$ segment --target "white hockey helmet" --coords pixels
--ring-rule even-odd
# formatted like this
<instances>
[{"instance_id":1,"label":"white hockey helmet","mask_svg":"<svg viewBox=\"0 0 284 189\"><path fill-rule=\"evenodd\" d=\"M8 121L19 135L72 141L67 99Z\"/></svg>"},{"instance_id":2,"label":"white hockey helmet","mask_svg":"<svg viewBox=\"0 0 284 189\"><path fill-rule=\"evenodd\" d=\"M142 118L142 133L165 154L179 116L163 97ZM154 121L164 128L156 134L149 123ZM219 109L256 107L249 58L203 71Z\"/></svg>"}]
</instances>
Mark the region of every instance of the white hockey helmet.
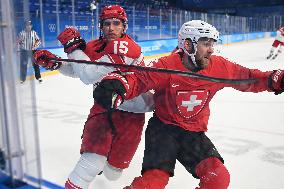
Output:
<instances>
[{"instance_id":1,"label":"white hockey helmet","mask_svg":"<svg viewBox=\"0 0 284 189\"><path fill-rule=\"evenodd\" d=\"M192 20L183 24L180 29L178 35L178 47L182 49L185 53L189 55L192 61L197 68L196 60L195 62L195 56L197 47L197 43L200 38L204 38L213 39L214 41L218 41L219 37L219 33L215 27L201 20ZM192 52L188 52L184 47L184 43L186 39L190 39L192 43L193 47Z\"/></svg>"},{"instance_id":2,"label":"white hockey helmet","mask_svg":"<svg viewBox=\"0 0 284 189\"><path fill-rule=\"evenodd\" d=\"M189 21L183 24L180 29L178 35L178 46L179 48L183 48L185 39L192 39L190 40L194 43L197 43L199 39L200 38L204 37L214 39L216 42L219 38L219 33L215 27L203 21L199 20L191 20L193 21Z\"/></svg>"}]
</instances>

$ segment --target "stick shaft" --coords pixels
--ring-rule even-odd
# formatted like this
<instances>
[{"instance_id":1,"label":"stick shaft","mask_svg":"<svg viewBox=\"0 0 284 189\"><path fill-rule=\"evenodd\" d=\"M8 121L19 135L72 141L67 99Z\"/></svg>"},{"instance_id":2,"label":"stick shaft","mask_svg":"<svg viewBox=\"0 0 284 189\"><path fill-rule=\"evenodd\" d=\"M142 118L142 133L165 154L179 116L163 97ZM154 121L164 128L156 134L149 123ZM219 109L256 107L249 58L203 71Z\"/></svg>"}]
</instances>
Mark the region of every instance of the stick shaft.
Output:
<instances>
[{"instance_id":1,"label":"stick shaft","mask_svg":"<svg viewBox=\"0 0 284 189\"><path fill-rule=\"evenodd\" d=\"M217 78L203 75L191 72L182 71L178 70L174 70L161 68L149 67L133 65L122 64L118 64L105 62L99 62L83 60L63 59L49 59L51 60L63 62L73 62L81 64L98 65L110 67L121 68L128 68L134 69L139 71L154 72L173 74L190 77L213 82L230 84L237 85L244 84L248 84L256 82L259 79L254 78L244 79L233 79Z\"/></svg>"}]
</instances>

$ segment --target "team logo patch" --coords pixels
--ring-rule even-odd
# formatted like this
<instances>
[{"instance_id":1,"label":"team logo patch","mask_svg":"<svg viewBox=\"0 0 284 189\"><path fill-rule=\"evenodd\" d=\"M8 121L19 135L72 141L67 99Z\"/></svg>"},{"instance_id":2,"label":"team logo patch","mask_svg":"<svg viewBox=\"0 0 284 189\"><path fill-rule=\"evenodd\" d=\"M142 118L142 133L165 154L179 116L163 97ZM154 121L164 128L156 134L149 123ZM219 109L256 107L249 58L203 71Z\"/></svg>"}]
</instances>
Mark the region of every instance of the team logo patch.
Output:
<instances>
[{"instance_id":1,"label":"team logo patch","mask_svg":"<svg viewBox=\"0 0 284 189\"><path fill-rule=\"evenodd\" d=\"M188 119L198 114L203 108L209 96L209 91L207 90L199 90L195 91L178 91L177 93L176 102L178 111L181 116Z\"/></svg>"}]
</instances>

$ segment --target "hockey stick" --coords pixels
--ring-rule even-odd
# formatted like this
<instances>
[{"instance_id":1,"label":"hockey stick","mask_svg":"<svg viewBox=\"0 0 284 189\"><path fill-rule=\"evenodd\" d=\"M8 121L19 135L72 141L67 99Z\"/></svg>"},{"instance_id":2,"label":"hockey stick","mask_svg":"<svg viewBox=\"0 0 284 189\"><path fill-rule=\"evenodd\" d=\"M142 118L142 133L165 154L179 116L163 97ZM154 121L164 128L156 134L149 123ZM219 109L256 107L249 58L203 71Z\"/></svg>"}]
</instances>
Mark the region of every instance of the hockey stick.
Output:
<instances>
[{"instance_id":1,"label":"hockey stick","mask_svg":"<svg viewBox=\"0 0 284 189\"><path fill-rule=\"evenodd\" d=\"M139 71L154 72L164 73L171 74L176 74L181 76L185 76L199 79L213 82L230 84L237 85L244 84L248 84L256 82L259 79L254 78L244 79L233 79L217 78L203 75L191 72L182 71L178 70L165 69L161 68L149 67L133 65L119 64L110 63L106 62L98 62L82 60L64 59L58 59L50 58L47 60L51 60L63 62L73 62L82 64L99 65L110 67L119 68L132 68Z\"/></svg>"}]
</instances>

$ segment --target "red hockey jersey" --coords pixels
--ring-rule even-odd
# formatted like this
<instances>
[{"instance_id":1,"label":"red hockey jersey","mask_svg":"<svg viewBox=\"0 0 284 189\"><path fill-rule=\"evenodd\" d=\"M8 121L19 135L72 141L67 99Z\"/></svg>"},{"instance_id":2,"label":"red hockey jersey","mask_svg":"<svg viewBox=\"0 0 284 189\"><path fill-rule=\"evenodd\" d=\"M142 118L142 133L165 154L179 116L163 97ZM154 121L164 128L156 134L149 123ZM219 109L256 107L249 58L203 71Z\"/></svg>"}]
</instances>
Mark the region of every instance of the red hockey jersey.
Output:
<instances>
[{"instance_id":1,"label":"red hockey jersey","mask_svg":"<svg viewBox=\"0 0 284 189\"><path fill-rule=\"evenodd\" d=\"M95 61L100 62L105 62L118 64L137 65L144 65L144 58L141 52L141 47L131 39L127 34L122 37L114 40L107 43L104 39L100 40L93 40L88 43L84 52L80 50L75 50L67 56L72 59L87 60ZM60 72L71 77L77 77L81 80L86 84L94 84L100 82L103 77L109 73L116 71L116 68L96 65L90 65L74 63L68 63L70 64L65 64L60 68ZM133 99L125 101L118 109L125 111L137 113L141 113L150 112L153 110L153 95L151 92L147 92Z\"/></svg>"},{"instance_id":2,"label":"red hockey jersey","mask_svg":"<svg viewBox=\"0 0 284 189\"><path fill-rule=\"evenodd\" d=\"M271 72L262 72L258 70L245 68L226 59L220 56L212 55L208 67L198 72L200 74L213 77L232 79L237 79L258 78L259 80L253 84L231 85L206 81L194 78L170 74L150 72L135 72L132 74L126 76L130 87L127 92L126 99L130 99L140 94L149 90L154 89L155 113L165 124L172 124L181 127L186 130L193 131L207 131L207 126L210 113L209 104L215 93L225 87L232 87L238 90L248 92L259 92L267 90L270 91L268 87L268 78ZM154 65L154 67L185 71L189 71L183 64L179 54L175 53L166 57L160 58Z\"/></svg>"},{"instance_id":3,"label":"red hockey jersey","mask_svg":"<svg viewBox=\"0 0 284 189\"><path fill-rule=\"evenodd\" d=\"M122 38L118 38L108 43L103 39L103 40L96 39L98 40L91 41L88 43L84 52L88 55L92 61L101 61L119 64L134 64L139 65L143 64L143 56L141 53L141 48L132 38L125 34Z\"/></svg>"}]
</instances>

